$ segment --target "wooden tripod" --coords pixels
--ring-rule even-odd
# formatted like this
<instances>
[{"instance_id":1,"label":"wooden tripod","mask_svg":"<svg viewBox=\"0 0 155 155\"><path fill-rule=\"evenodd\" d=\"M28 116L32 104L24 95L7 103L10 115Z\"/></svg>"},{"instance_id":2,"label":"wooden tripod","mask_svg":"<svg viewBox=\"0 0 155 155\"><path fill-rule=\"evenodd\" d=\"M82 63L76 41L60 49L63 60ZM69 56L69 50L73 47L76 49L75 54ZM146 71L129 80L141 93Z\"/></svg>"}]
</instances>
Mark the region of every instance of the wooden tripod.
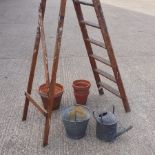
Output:
<instances>
[{"instance_id":1,"label":"wooden tripod","mask_svg":"<svg viewBox=\"0 0 155 155\"><path fill-rule=\"evenodd\" d=\"M78 0L72 0L73 2L76 13L83 37L85 45L92 69L98 89L100 95L104 94L103 89L104 88L110 92L121 98L126 112L130 112L130 109L125 91L117 64L108 32L102 10L101 5L99 0L92 0L92 3L90 3ZM48 143L48 137L50 128L51 120L52 109L54 100L54 90L56 82L56 78L58 66L61 44L63 29L65 13L66 5L66 0L61 0L59 15L59 19L58 24L54 55L51 78L49 76L47 56L44 29L44 17L46 5L46 0L41 0L39 8L39 17L37 30L33 54L31 68L28 83L27 90L25 93L26 98L25 99L25 104L23 114L23 121L26 121L28 111L29 103L31 103L44 115L46 120L45 123L44 133L43 146L46 146ZM48 93L49 101L47 111L42 107L31 97L31 93L34 76L36 66L39 47L40 41L42 46L43 56L44 68L45 72L46 84L49 89ZM98 25L91 22L85 21L82 12L81 5L92 6L95 10L98 21ZM104 43L97 41L93 39L89 38L88 32L86 26L90 26L96 28L100 30L103 37ZM93 44L105 49L106 49L110 60L107 60L94 54L91 44ZM111 75L97 68L96 61L98 61L112 68L114 76ZM99 75L103 76L117 84L118 88L118 91L106 84L102 82Z\"/></svg>"}]
</instances>

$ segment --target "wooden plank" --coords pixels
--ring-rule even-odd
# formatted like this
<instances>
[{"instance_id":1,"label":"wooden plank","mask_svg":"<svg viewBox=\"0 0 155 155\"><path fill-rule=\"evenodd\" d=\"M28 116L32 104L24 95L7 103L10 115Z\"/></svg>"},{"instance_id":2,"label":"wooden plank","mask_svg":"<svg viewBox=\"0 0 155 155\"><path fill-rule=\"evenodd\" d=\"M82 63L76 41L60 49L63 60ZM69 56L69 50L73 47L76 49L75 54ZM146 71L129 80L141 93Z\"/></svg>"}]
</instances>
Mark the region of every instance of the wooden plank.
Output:
<instances>
[{"instance_id":1,"label":"wooden plank","mask_svg":"<svg viewBox=\"0 0 155 155\"><path fill-rule=\"evenodd\" d=\"M79 21L83 24L85 24L92 27L100 29L99 25L92 22L87 21L83 20Z\"/></svg>"},{"instance_id":2,"label":"wooden plank","mask_svg":"<svg viewBox=\"0 0 155 155\"><path fill-rule=\"evenodd\" d=\"M119 91L118 91L112 87L105 83L101 82L100 81L99 85L104 88L118 97L121 98Z\"/></svg>"},{"instance_id":3,"label":"wooden plank","mask_svg":"<svg viewBox=\"0 0 155 155\"><path fill-rule=\"evenodd\" d=\"M95 69L94 71L108 79L116 83L116 81L115 77L106 72L99 69Z\"/></svg>"},{"instance_id":4,"label":"wooden plank","mask_svg":"<svg viewBox=\"0 0 155 155\"><path fill-rule=\"evenodd\" d=\"M105 44L99 41L97 41L91 38L89 38L85 40L88 41L93 44L103 48L106 49Z\"/></svg>"},{"instance_id":5,"label":"wooden plank","mask_svg":"<svg viewBox=\"0 0 155 155\"><path fill-rule=\"evenodd\" d=\"M88 6L93 6L91 7L95 6L91 3L83 1L77 0L75 0L75 3L77 3Z\"/></svg>"},{"instance_id":6,"label":"wooden plank","mask_svg":"<svg viewBox=\"0 0 155 155\"><path fill-rule=\"evenodd\" d=\"M25 96L29 99L30 103L31 103L45 116L47 116L47 111L42 107L31 97L29 93L25 92Z\"/></svg>"},{"instance_id":7,"label":"wooden plank","mask_svg":"<svg viewBox=\"0 0 155 155\"><path fill-rule=\"evenodd\" d=\"M101 57L94 54L93 54L89 56L97 60L97 61L101 61L100 62L105 64L106 65L111 67L110 61L107 60Z\"/></svg>"}]
</instances>

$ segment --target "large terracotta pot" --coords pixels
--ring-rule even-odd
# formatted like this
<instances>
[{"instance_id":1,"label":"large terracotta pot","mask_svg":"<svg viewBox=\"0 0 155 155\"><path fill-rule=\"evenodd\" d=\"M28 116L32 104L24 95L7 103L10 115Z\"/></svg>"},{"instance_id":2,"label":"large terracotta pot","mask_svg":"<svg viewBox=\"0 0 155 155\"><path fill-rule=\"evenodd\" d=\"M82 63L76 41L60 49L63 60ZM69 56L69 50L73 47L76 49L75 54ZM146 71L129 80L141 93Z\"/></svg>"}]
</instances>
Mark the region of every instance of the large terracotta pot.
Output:
<instances>
[{"instance_id":1,"label":"large terracotta pot","mask_svg":"<svg viewBox=\"0 0 155 155\"><path fill-rule=\"evenodd\" d=\"M80 104L85 105L86 104L89 93L89 89L91 85L89 81L85 80L76 80L72 83L74 84L72 85L74 90L74 94L77 104Z\"/></svg>"},{"instance_id":2,"label":"large terracotta pot","mask_svg":"<svg viewBox=\"0 0 155 155\"><path fill-rule=\"evenodd\" d=\"M57 83L56 82L54 96L53 110L55 110L59 108L60 106L60 104L63 92L64 92L64 89L62 85ZM48 92L48 88L46 84L42 84L42 86L41 84L38 91L40 95L45 109L49 108L48 107L49 99L47 94Z\"/></svg>"}]
</instances>

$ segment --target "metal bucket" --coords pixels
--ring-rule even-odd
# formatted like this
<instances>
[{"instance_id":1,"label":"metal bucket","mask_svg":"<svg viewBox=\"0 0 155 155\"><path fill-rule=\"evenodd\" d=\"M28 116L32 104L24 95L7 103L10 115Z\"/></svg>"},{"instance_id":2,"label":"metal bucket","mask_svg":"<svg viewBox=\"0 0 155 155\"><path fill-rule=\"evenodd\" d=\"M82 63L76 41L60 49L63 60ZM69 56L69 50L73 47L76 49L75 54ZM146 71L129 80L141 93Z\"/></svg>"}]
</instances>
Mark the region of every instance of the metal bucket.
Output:
<instances>
[{"instance_id":1,"label":"metal bucket","mask_svg":"<svg viewBox=\"0 0 155 155\"><path fill-rule=\"evenodd\" d=\"M89 120L91 115L90 114L89 110L86 106L78 105L73 105L75 106L71 106L65 109L62 114L62 119L66 132L67 136L70 138L75 139L79 139L85 136L86 131Z\"/></svg>"}]
</instances>

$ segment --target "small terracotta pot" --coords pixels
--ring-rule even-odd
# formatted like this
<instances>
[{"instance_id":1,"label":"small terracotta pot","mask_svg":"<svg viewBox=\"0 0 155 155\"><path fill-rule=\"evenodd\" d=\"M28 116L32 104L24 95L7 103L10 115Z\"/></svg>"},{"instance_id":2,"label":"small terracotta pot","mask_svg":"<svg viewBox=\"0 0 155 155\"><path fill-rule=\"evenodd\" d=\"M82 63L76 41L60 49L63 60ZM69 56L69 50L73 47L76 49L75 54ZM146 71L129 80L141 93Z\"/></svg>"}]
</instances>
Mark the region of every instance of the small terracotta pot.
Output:
<instances>
[{"instance_id":1,"label":"small terracotta pot","mask_svg":"<svg viewBox=\"0 0 155 155\"><path fill-rule=\"evenodd\" d=\"M74 90L74 94L77 104L80 104L85 105L86 104L89 93L89 89L91 85L89 81L85 80L76 80L75 82L74 80L72 87L73 85Z\"/></svg>"},{"instance_id":2,"label":"small terracotta pot","mask_svg":"<svg viewBox=\"0 0 155 155\"><path fill-rule=\"evenodd\" d=\"M57 83L56 82L55 88L54 99L53 110L57 110L60 106L60 104L63 92L64 92L64 89L62 85ZM40 95L45 109L49 108L48 107L49 99L47 94L48 92L48 88L46 84L42 84L42 86L41 84L38 91Z\"/></svg>"}]
</instances>

